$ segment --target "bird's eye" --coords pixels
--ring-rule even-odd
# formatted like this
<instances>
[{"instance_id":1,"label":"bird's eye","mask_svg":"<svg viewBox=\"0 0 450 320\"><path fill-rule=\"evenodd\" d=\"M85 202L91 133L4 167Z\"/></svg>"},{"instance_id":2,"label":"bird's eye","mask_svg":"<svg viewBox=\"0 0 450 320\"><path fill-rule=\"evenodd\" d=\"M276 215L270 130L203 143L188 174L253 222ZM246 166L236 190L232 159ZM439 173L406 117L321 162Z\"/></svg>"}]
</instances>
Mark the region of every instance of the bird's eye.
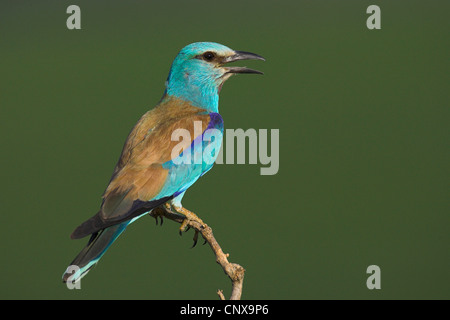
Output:
<instances>
[{"instance_id":1,"label":"bird's eye","mask_svg":"<svg viewBox=\"0 0 450 320\"><path fill-rule=\"evenodd\" d=\"M208 51L206 52L202 55L203 59L207 61L211 61L215 58L215 54L212 52Z\"/></svg>"}]
</instances>

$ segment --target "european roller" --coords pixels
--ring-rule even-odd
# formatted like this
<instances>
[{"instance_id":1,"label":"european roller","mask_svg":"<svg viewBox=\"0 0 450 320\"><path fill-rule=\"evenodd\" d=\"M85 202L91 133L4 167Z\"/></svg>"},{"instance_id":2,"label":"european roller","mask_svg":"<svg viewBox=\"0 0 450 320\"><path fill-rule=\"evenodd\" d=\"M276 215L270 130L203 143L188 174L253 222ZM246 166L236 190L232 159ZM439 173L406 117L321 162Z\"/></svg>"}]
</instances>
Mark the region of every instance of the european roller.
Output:
<instances>
[{"instance_id":1,"label":"european roller","mask_svg":"<svg viewBox=\"0 0 450 320\"><path fill-rule=\"evenodd\" d=\"M225 81L235 74L243 73L252 74L262 74L262 72L243 67L225 65L232 62L251 59L264 60L261 56L247 52L233 50L221 44L210 42L198 42L185 46L174 59L167 79L165 91L158 105L143 115L131 131L125 143L120 157L107 187L103 195L100 209L95 215L78 226L71 235L72 240L91 236L85 248L76 256L63 276L63 281L76 282L92 268L129 224L158 207L164 206L183 217L184 221L180 228L181 232L186 228L188 219L200 219L192 212L183 207L181 201L187 189L203 175L211 169L220 149L222 138L221 134L214 138L206 139L205 135L209 129L223 133L223 120L218 110L219 94ZM187 142L183 140L184 146L181 152L172 152L180 143L180 139L173 139L173 132L181 128L190 134ZM198 162L197 154L207 148L210 152L209 157L204 157ZM192 154L191 161L185 161L186 154ZM202 129L198 131L199 123Z\"/></svg>"}]
</instances>

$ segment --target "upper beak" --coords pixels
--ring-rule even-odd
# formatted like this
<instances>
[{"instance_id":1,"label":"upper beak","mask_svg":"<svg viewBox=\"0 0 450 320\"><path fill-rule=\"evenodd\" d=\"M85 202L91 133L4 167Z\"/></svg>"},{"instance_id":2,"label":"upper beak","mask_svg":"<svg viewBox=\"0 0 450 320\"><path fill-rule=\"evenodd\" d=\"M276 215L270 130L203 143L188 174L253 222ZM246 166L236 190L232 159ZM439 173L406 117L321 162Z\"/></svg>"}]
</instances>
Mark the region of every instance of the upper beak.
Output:
<instances>
[{"instance_id":1,"label":"upper beak","mask_svg":"<svg viewBox=\"0 0 450 320\"><path fill-rule=\"evenodd\" d=\"M259 60L266 61L264 60L266 59L259 55L253 53L242 51L235 51L235 54L227 57L223 60L223 64L229 63L242 60ZM263 74L263 72L245 67L224 67L227 71L227 73L238 73L259 74Z\"/></svg>"}]
</instances>

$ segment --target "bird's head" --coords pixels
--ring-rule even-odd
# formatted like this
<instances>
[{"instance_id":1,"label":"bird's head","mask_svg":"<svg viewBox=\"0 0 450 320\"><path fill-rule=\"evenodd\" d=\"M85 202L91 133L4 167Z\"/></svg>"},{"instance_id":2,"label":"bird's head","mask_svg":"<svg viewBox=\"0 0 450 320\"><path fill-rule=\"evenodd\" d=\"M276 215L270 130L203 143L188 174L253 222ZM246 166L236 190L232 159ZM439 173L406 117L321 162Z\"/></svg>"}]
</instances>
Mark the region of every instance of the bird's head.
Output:
<instances>
[{"instance_id":1,"label":"bird's head","mask_svg":"<svg viewBox=\"0 0 450 320\"><path fill-rule=\"evenodd\" d=\"M263 74L262 72L244 67L230 66L224 66L228 63L243 60L255 59L264 61L265 59L257 54L241 51L236 51L218 43L208 42L198 42L185 46L179 53L174 60L166 83L166 94L174 96L191 102L198 107L217 112L218 106L218 95L224 82L234 74L242 73L255 74Z\"/></svg>"}]
</instances>

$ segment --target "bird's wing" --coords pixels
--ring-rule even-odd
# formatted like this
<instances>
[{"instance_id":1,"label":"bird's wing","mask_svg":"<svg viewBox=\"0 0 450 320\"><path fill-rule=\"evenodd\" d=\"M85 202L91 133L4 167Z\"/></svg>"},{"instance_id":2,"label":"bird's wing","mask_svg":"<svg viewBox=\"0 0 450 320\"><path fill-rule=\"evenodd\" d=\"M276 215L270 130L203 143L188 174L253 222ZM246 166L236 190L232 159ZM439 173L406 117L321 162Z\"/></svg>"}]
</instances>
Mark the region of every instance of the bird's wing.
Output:
<instances>
[{"instance_id":1,"label":"bird's wing","mask_svg":"<svg viewBox=\"0 0 450 320\"><path fill-rule=\"evenodd\" d=\"M216 126L219 118L221 127L221 119L219 114L198 113L198 108L189 110L184 109L179 112L170 112L158 110L150 112L143 116L130 134L125 145L120 159L114 171L113 176L103 196L103 203L98 213L75 229L71 236L74 239L83 237L105 228L134 218L164 203L172 198L175 192L180 190L186 185L186 179L182 181L174 178L173 172L164 164L173 162L180 154L172 154L172 150L177 146L177 150L182 149L188 149L196 138L212 125ZM178 129L183 129L190 133L190 139L172 139L172 133ZM197 127L201 122L202 128L201 132L195 132L194 127L197 120ZM187 178L196 180L199 176Z\"/></svg>"}]
</instances>

